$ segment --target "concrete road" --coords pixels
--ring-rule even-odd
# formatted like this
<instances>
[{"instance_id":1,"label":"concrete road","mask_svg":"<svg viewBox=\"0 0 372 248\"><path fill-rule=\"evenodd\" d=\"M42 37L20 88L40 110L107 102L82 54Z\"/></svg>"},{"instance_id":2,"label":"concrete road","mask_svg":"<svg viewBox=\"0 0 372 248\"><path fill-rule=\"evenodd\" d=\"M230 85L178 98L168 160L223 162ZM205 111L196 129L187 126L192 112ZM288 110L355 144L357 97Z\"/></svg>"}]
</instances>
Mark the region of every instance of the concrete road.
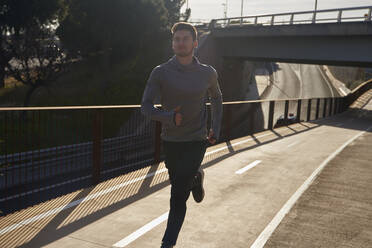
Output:
<instances>
[{"instance_id":1,"label":"concrete road","mask_svg":"<svg viewBox=\"0 0 372 248\"><path fill-rule=\"evenodd\" d=\"M191 196L188 202L188 212L176 247L214 248L239 247L262 247L265 243L267 247L368 247L371 241L371 223L372 201L370 197L372 168L370 163L372 159L371 146L371 132L362 133L372 126L370 119L346 113L314 122L297 124L244 137L211 147L207 151L203 164L206 174L205 182L206 194L205 200L200 204L195 203ZM0 223L0 247L141 247L160 247L160 243L165 227L170 191L166 169L160 164L109 180L94 187L75 192L39 205L1 218ZM299 199L288 215L283 215L284 219L277 218L278 213L289 211L292 206L287 204L301 187L305 193ZM364 104L364 108L372 110L372 104ZM258 238L263 241L262 245L257 244ZM351 161L357 165L350 169ZM312 175L316 183L312 185ZM271 224L276 219L277 223Z\"/></svg>"},{"instance_id":2,"label":"concrete road","mask_svg":"<svg viewBox=\"0 0 372 248\"><path fill-rule=\"evenodd\" d=\"M323 70L323 67L318 65L295 64L287 63L276 63L278 67L273 73L273 78L272 82L264 92L260 99L278 99L301 98L328 97L336 97L340 96L339 89L336 89L334 85Z\"/></svg>"}]
</instances>

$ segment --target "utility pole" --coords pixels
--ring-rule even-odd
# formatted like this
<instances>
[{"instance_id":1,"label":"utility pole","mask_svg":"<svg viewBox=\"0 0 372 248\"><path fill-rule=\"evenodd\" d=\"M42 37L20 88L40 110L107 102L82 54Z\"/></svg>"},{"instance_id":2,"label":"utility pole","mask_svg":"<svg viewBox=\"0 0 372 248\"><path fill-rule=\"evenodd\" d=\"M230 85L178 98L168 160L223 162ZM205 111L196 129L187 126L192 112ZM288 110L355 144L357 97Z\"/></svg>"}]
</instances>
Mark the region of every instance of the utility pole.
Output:
<instances>
[{"instance_id":1,"label":"utility pole","mask_svg":"<svg viewBox=\"0 0 372 248\"><path fill-rule=\"evenodd\" d=\"M228 0L226 0L226 3L222 3L222 4L224 8L224 18L227 18L227 14L228 4Z\"/></svg>"},{"instance_id":2,"label":"utility pole","mask_svg":"<svg viewBox=\"0 0 372 248\"><path fill-rule=\"evenodd\" d=\"M243 6L244 0L241 0L241 12L240 25L243 25Z\"/></svg>"},{"instance_id":3,"label":"utility pole","mask_svg":"<svg viewBox=\"0 0 372 248\"><path fill-rule=\"evenodd\" d=\"M244 0L241 0L241 18L243 15L243 6Z\"/></svg>"},{"instance_id":4,"label":"utility pole","mask_svg":"<svg viewBox=\"0 0 372 248\"><path fill-rule=\"evenodd\" d=\"M224 9L224 15L225 21L224 19L225 26L227 23L227 19L226 21L227 15L227 8L228 0L226 0L226 3L222 3L223 8L224 7L223 11Z\"/></svg>"},{"instance_id":5,"label":"utility pole","mask_svg":"<svg viewBox=\"0 0 372 248\"><path fill-rule=\"evenodd\" d=\"M314 10L312 23L315 23L316 22L316 18L317 6L317 0L315 0L315 5Z\"/></svg>"}]
</instances>

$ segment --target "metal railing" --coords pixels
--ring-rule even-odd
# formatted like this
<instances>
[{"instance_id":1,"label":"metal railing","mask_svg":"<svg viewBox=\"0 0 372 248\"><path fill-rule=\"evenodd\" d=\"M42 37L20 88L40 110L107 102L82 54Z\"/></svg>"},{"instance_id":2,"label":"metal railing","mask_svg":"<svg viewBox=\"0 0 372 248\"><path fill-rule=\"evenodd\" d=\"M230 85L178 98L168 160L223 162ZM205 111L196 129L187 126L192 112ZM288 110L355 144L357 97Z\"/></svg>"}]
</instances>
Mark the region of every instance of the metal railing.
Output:
<instances>
[{"instance_id":1,"label":"metal railing","mask_svg":"<svg viewBox=\"0 0 372 248\"><path fill-rule=\"evenodd\" d=\"M210 23L211 19L196 19L194 18L187 21L188 22L194 25L208 25Z\"/></svg>"},{"instance_id":2,"label":"metal railing","mask_svg":"<svg viewBox=\"0 0 372 248\"><path fill-rule=\"evenodd\" d=\"M141 114L139 105L126 106L53 107L11 108L0 108L0 211L6 213L79 189L122 174L160 162L163 158L160 137L161 126L159 122L152 121ZM223 103L224 112L219 143L283 125L304 120L313 120L335 114L344 110L343 98L318 98L311 99L264 100L252 101L228 102ZM209 113L211 104L206 104Z\"/></svg>"},{"instance_id":3,"label":"metal railing","mask_svg":"<svg viewBox=\"0 0 372 248\"><path fill-rule=\"evenodd\" d=\"M209 29L220 28L224 28L233 26L254 25L282 25L305 24L311 24L328 22L339 23L349 21L371 21L372 6L363 6L361 7L345 8L307 11L295 12L280 13L276 14L270 14L251 16L244 16L218 19L214 19L210 22ZM347 13L347 16L344 14ZM279 21L279 17L281 18Z\"/></svg>"}]
</instances>

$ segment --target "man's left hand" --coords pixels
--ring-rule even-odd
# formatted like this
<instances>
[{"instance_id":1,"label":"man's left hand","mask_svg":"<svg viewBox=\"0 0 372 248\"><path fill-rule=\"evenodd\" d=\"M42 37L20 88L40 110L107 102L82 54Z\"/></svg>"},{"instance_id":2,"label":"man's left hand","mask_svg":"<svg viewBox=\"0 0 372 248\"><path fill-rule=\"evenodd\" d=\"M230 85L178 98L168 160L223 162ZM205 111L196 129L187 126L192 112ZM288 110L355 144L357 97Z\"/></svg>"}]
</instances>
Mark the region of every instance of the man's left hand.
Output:
<instances>
[{"instance_id":1,"label":"man's left hand","mask_svg":"<svg viewBox=\"0 0 372 248\"><path fill-rule=\"evenodd\" d=\"M216 139L212 136L214 136L214 134L213 130L210 130L209 133L208 138L207 138L210 144L212 144L212 145L216 143Z\"/></svg>"}]
</instances>

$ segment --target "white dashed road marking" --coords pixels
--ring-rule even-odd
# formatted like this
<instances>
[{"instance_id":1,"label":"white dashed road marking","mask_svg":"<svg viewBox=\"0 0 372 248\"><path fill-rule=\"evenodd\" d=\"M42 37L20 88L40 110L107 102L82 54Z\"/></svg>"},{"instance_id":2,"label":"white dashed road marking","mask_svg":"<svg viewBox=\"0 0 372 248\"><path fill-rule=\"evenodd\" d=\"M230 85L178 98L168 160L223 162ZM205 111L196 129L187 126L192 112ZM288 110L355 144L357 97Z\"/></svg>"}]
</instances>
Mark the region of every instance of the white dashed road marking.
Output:
<instances>
[{"instance_id":1,"label":"white dashed road marking","mask_svg":"<svg viewBox=\"0 0 372 248\"><path fill-rule=\"evenodd\" d=\"M130 235L114 244L113 247L116 247L121 248L126 246L138 238L152 229L166 220L167 220L169 212L164 213L164 214L150 222L136 231L131 234Z\"/></svg>"},{"instance_id":2,"label":"white dashed road marking","mask_svg":"<svg viewBox=\"0 0 372 248\"><path fill-rule=\"evenodd\" d=\"M294 142L290 144L287 146L288 148L293 146L301 142L299 141L295 141L297 142Z\"/></svg>"},{"instance_id":3,"label":"white dashed road marking","mask_svg":"<svg viewBox=\"0 0 372 248\"><path fill-rule=\"evenodd\" d=\"M263 161L259 160L257 160L253 162L239 170L234 173L238 174L242 174L248 170L256 166Z\"/></svg>"}]
</instances>

